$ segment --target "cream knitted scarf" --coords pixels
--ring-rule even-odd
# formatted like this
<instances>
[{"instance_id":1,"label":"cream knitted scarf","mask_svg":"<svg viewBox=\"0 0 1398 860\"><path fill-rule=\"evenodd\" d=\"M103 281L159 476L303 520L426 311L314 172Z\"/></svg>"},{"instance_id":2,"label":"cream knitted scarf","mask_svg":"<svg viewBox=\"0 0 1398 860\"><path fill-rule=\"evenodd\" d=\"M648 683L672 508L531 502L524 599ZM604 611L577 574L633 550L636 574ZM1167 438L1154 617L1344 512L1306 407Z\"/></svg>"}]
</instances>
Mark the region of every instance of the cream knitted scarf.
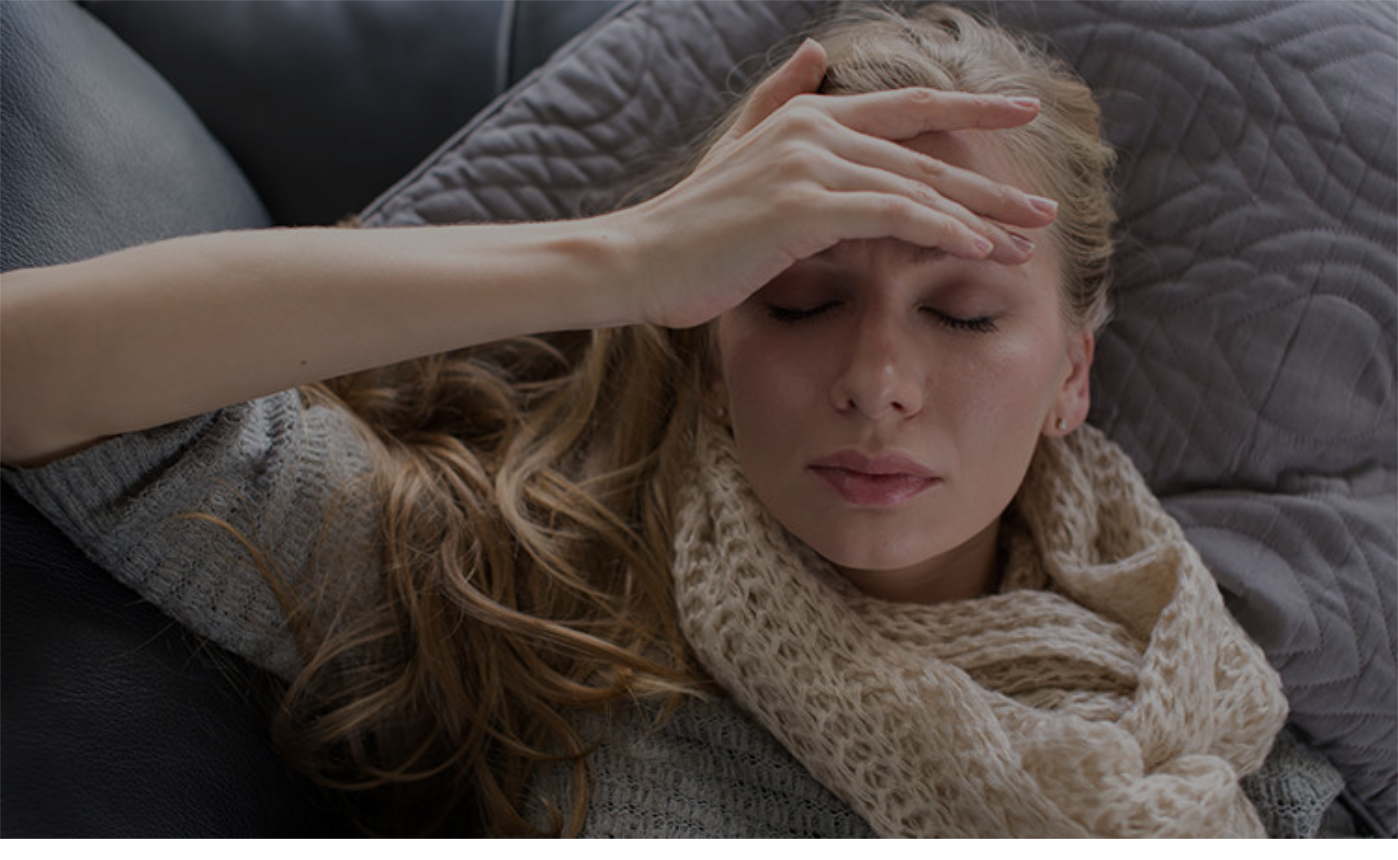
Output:
<instances>
[{"instance_id":1,"label":"cream knitted scarf","mask_svg":"<svg viewBox=\"0 0 1398 860\"><path fill-rule=\"evenodd\" d=\"M707 671L819 779L887 837L1264 836L1258 817L1238 786L1239 777L1260 767L1285 719L1286 705L1277 675L1229 615L1208 571L1122 451L1090 427L1043 443L1001 529L1006 566L1001 593L974 600L931 606L889 603L865 596L770 518L744 481L727 434L705 423L698 435L693 475L681 497L675 554L677 603L684 631Z\"/></svg>"}]
</instances>

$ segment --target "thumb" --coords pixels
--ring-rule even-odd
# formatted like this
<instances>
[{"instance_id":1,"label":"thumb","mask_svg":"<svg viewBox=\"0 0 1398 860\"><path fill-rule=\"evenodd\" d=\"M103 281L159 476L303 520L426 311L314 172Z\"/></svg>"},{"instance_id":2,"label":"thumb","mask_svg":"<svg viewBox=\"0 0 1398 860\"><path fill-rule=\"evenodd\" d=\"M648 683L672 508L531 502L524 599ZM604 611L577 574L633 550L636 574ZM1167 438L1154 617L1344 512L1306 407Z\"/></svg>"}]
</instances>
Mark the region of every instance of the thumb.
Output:
<instances>
[{"instance_id":1,"label":"thumb","mask_svg":"<svg viewBox=\"0 0 1398 860\"><path fill-rule=\"evenodd\" d=\"M754 88L730 131L732 136L741 136L754 128L796 96L817 92L827 69L827 56L823 47L813 39L807 38L797 49L794 54Z\"/></svg>"}]
</instances>

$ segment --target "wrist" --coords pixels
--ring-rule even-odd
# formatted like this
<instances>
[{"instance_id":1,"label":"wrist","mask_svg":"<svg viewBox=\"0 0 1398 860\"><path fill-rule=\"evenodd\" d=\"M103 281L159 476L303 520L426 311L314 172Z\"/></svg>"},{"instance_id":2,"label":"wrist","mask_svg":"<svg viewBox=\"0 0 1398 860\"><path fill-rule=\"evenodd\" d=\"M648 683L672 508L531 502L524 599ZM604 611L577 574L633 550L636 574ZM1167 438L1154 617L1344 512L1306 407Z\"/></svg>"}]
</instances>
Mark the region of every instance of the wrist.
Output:
<instances>
[{"instance_id":1,"label":"wrist","mask_svg":"<svg viewBox=\"0 0 1398 860\"><path fill-rule=\"evenodd\" d=\"M573 286L573 299L582 299L576 314L586 324L572 328L597 329L648 323L653 321L647 310L648 281L642 242L636 221L628 212L616 212L579 221L557 222L564 233L555 241L568 277L563 280Z\"/></svg>"},{"instance_id":2,"label":"wrist","mask_svg":"<svg viewBox=\"0 0 1398 860\"><path fill-rule=\"evenodd\" d=\"M398 272L420 273L403 279L433 292L427 285L437 283L444 300L429 299L414 304L428 315L420 321L442 341L433 343L433 352L517 336L614 327L641 321L634 305L633 244L626 230L604 218L522 224L468 225L402 229L405 238L421 237L421 244L393 246L404 252Z\"/></svg>"}]
</instances>

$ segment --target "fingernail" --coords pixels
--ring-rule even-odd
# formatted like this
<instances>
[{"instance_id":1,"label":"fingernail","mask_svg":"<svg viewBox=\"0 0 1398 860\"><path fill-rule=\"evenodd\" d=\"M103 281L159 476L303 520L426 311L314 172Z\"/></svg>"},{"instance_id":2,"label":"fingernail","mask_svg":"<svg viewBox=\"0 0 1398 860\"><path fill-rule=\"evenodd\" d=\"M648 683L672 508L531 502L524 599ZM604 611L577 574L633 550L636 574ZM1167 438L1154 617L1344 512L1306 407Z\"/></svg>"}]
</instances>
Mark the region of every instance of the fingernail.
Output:
<instances>
[{"instance_id":1,"label":"fingernail","mask_svg":"<svg viewBox=\"0 0 1398 860\"><path fill-rule=\"evenodd\" d=\"M1058 208L1058 204L1056 201L1046 198L1027 194L1026 199L1031 208L1044 215L1056 215Z\"/></svg>"},{"instance_id":2,"label":"fingernail","mask_svg":"<svg viewBox=\"0 0 1398 860\"><path fill-rule=\"evenodd\" d=\"M1032 254L1035 248L1035 244L1026 237L1011 231L1006 231L1009 238L1016 248L1026 255Z\"/></svg>"},{"instance_id":3,"label":"fingernail","mask_svg":"<svg viewBox=\"0 0 1398 860\"><path fill-rule=\"evenodd\" d=\"M993 243L986 237L976 234L973 238L973 243L978 252L983 256L987 256L993 251L994 247Z\"/></svg>"},{"instance_id":4,"label":"fingernail","mask_svg":"<svg viewBox=\"0 0 1398 860\"><path fill-rule=\"evenodd\" d=\"M1039 108L1040 104L1040 100L1034 97L1021 96L1017 97L1009 97L1007 100L1012 104L1018 107L1029 109Z\"/></svg>"}]
</instances>

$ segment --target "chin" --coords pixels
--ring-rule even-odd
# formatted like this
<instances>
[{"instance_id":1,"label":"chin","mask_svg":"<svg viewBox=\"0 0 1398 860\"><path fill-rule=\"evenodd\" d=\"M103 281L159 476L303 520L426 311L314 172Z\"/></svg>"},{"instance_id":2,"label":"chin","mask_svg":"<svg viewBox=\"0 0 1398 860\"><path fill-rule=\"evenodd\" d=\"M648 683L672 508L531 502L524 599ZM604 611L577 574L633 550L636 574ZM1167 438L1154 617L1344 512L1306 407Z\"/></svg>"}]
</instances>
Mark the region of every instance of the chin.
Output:
<instances>
[{"instance_id":1,"label":"chin","mask_svg":"<svg viewBox=\"0 0 1398 860\"><path fill-rule=\"evenodd\" d=\"M874 572L891 572L904 570L918 565L937 555L932 550L903 546L893 546L888 542L871 541L868 532L849 542L832 540L827 532L817 541L805 541L820 556L838 568L846 570Z\"/></svg>"}]
</instances>

